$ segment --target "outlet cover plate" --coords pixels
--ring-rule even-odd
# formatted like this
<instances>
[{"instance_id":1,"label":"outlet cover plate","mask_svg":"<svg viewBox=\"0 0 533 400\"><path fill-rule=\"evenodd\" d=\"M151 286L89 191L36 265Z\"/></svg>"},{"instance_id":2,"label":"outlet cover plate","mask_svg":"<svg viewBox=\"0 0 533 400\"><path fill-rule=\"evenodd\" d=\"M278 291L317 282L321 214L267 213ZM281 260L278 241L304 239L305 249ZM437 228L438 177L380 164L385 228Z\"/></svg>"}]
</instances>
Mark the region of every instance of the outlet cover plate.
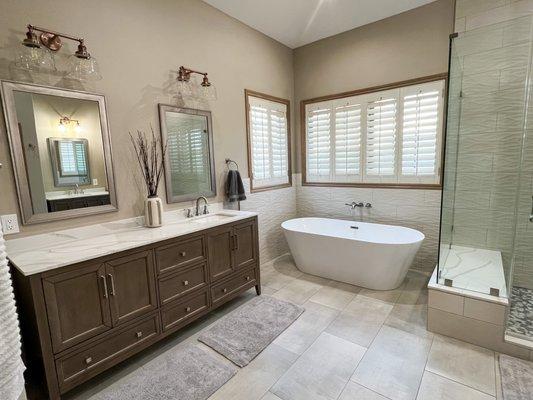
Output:
<instances>
[{"instance_id":1,"label":"outlet cover plate","mask_svg":"<svg viewBox=\"0 0 533 400\"><path fill-rule=\"evenodd\" d=\"M6 235L12 234L19 233L19 229L18 218L16 214L10 214L6 215L1 215L0 217L3 234Z\"/></svg>"}]
</instances>

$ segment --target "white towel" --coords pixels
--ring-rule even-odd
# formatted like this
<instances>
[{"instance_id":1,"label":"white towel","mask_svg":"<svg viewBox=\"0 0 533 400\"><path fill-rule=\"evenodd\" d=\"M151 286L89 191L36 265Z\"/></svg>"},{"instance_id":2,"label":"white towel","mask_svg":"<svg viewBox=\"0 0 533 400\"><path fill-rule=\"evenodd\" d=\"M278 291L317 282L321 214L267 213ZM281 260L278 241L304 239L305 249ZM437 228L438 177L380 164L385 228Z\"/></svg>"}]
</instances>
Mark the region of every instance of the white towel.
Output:
<instances>
[{"instance_id":1,"label":"white towel","mask_svg":"<svg viewBox=\"0 0 533 400\"><path fill-rule=\"evenodd\" d=\"M5 243L0 229L0 399L5 400L18 400L24 389L24 383L23 372L25 368L21 358L21 348L19 327L10 275L8 269L8 263L5 248Z\"/></svg>"}]
</instances>

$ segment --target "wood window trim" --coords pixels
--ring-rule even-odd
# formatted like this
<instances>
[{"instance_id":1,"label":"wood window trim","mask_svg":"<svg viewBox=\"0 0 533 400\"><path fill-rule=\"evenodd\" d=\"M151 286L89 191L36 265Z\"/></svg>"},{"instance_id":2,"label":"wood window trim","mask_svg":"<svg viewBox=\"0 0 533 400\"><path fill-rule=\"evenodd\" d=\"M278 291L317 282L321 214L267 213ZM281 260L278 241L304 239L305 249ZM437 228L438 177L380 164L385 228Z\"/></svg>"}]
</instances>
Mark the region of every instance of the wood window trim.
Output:
<instances>
[{"instance_id":1,"label":"wood window trim","mask_svg":"<svg viewBox=\"0 0 533 400\"><path fill-rule=\"evenodd\" d=\"M292 187L292 168L291 145L291 133L290 100L247 89L244 89L245 101L245 112L246 134L247 143L248 173L250 181L250 192L253 193L285 188ZM252 141L251 135L249 115L250 111L249 101L249 97L254 97L266 100L283 104L287 107L287 152L288 182L283 184L255 187L253 186L252 159L252 149L251 145Z\"/></svg>"},{"instance_id":2,"label":"wood window trim","mask_svg":"<svg viewBox=\"0 0 533 400\"><path fill-rule=\"evenodd\" d=\"M348 187L371 188L406 189L431 190L442 190L443 184L443 172L446 128L447 98L447 94L448 72L437 74L376 86L317 97L300 101L300 127L301 137L302 175L302 186L329 187ZM444 80L444 103L443 107L444 123L442 132L443 138L443 145L441 153L441 165L440 182L437 184L415 183L368 183L330 182L307 182L307 156L306 151L307 147L306 136L306 106L310 104L377 92L425 83L434 82L440 80Z\"/></svg>"}]
</instances>

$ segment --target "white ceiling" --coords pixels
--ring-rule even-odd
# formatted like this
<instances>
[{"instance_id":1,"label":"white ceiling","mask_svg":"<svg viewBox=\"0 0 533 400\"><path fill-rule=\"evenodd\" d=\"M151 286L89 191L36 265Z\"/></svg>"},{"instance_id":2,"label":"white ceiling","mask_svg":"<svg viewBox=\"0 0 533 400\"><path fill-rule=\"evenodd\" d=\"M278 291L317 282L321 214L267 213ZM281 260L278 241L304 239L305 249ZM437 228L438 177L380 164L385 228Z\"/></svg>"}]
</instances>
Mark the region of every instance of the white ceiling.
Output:
<instances>
[{"instance_id":1,"label":"white ceiling","mask_svg":"<svg viewBox=\"0 0 533 400\"><path fill-rule=\"evenodd\" d=\"M373 22L386 18L429 3L436 0L204 0L205 2L261 32L292 48L294 48Z\"/></svg>"}]
</instances>

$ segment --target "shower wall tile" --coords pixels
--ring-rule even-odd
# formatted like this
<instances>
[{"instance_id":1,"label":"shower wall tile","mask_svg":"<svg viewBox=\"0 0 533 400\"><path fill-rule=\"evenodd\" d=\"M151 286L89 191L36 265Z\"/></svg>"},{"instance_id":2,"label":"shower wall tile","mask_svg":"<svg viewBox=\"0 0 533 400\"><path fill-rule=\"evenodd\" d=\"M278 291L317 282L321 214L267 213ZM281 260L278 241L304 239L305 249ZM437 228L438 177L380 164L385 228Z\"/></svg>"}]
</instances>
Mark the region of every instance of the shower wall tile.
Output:
<instances>
[{"instance_id":1,"label":"shower wall tile","mask_svg":"<svg viewBox=\"0 0 533 400\"><path fill-rule=\"evenodd\" d=\"M502 69L500 72L499 85L499 89L507 89L515 87L524 89L524 83L527 77L527 67L525 66L523 67Z\"/></svg>"},{"instance_id":2,"label":"shower wall tile","mask_svg":"<svg viewBox=\"0 0 533 400\"><path fill-rule=\"evenodd\" d=\"M267 262L289 251L281 227L281 223L286 220L296 217L296 185L294 182L292 187L253 193L249 191L250 180L246 178L242 180L245 188L247 199L241 202L241 209L245 210L258 212L260 258L262 263ZM293 176L293 182L297 180L297 176Z\"/></svg>"},{"instance_id":3,"label":"shower wall tile","mask_svg":"<svg viewBox=\"0 0 533 400\"><path fill-rule=\"evenodd\" d=\"M496 49L479 53L464 56L464 70L467 74L478 73L494 70L499 70L513 67L526 66L529 60L529 44L525 43Z\"/></svg>"},{"instance_id":4,"label":"shower wall tile","mask_svg":"<svg viewBox=\"0 0 533 400\"><path fill-rule=\"evenodd\" d=\"M461 116L460 131L461 136L476 133L494 132L496 130L498 119L498 114L482 112L475 115ZM447 144L447 151L450 147Z\"/></svg>"},{"instance_id":5,"label":"shower wall tile","mask_svg":"<svg viewBox=\"0 0 533 400\"><path fill-rule=\"evenodd\" d=\"M500 89L500 71L495 70L477 74L463 75L462 88L463 96L467 97L485 95L491 92L496 91Z\"/></svg>"},{"instance_id":6,"label":"shower wall tile","mask_svg":"<svg viewBox=\"0 0 533 400\"><path fill-rule=\"evenodd\" d=\"M477 14L483 11L487 11L497 7L503 6L506 2L506 0L457 0L456 5L456 18L471 16L469 15Z\"/></svg>"},{"instance_id":7,"label":"shower wall tile","mask_svg":"<svg viewBox=\"0 0 533 400\"><path fill-rule=\"evenodd\" d=\"M528 0L504 2L504 4L497 7L492 7L492 4L483 6L474 5L473 3L479 2L485 0L462 0L471 3L470 7L464 16L466 16L466 30L470 30L498 23L511 20L525 16L531 15L533 12L533 0ZM493 0L487 0L487 3L491 3Z\"/></svg>"},{"instance_id":8,"label":"shower wall tile","mask_svg":"<svg viewBox=\"0 0 533 400\"><path fill-rule=\"evenodd\" d=\"M527 42L531 40L531 16L527 16L525 17L519 18L510 22L505 24L506 25L503 29L503 33L502 42L503 46L508 46L519 43L523 42Z\"/></svg>"}]
</instances>

